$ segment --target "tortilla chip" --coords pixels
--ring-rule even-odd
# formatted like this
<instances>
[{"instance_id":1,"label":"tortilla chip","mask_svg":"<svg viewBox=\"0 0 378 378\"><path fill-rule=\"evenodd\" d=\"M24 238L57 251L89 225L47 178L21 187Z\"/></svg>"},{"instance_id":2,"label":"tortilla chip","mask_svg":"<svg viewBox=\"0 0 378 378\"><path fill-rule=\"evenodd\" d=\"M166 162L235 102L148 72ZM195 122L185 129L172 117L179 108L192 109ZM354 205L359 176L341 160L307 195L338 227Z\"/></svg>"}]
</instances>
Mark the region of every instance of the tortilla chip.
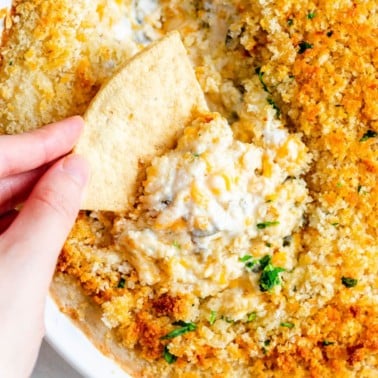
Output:
<instances>
[{"instance_id":1,"label":"tortilla chip","mask_svg":"<svg viewBox=\"0 0 378 378\"><path fill-rule=\"evenodd\" d=\"M137 189L141 163L146 164L155 156L160 155L173 146L181 130L192 118L193 112L207 109L205 99L178 33L174 32L151 45L127 62L125 66L103 86L90 105L85 115L86 127L74 151L86 157L92 166L91 178L85 194L82 209L89 210L100 210L122 212L127 210L134 201Z\"/></svg>"}]
</instances>

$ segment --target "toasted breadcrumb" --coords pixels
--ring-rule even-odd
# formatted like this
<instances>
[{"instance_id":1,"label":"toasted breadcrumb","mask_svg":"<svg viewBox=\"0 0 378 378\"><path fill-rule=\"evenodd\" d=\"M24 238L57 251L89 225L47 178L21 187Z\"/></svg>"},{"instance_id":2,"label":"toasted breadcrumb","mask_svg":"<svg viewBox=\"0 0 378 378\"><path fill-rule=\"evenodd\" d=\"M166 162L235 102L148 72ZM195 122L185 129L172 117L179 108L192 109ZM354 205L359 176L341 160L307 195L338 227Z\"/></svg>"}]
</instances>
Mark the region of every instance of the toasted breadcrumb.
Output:
<instances>
[{"instance_id":1,"label":"toasted breadcrumb","mask_svg":"<svg viewBox=\"0 0 378 378\"><path fill-rule=\"evenodd\" d=\"M378 47L378 18L376 1L325 1L266 0L192 1L162 0L159 21L154 24L162 32L179 29L195 66L197 76L212 108L228 118L238 139L260 145L265 106L276 106L281 120L291 132L300 133L314 160L305 178L312 201L308 206L304 226L295 232L273 254L273 265L280 266L288 255L294 256L294 269L284 273L284 282L278 291L262 293L263 305L256 305L246 319L235 321L218 311L224 303L217 297L204 299L185 293L173 293L162 285L142 285L132 263L117 248L115 237L128 220L113 214L81 213L59 259L57 275L71 275L80 283L88 296L104 309L104 320L112 327L113 337L126 348L134 348L137 355L152 363L145 376L195 377L376 377L378 373L378 219L378 149L378 138L368 136L378 132ZM110 32L104 39L99 38L98 24L106 26L118 15L101 1L25 1L18 1L13 13L13 22L1 50L2 62L0 77L0 132L11 133L33 128L75 113L82 113L99 86L124 58L132 54L136 48L131 42L117 42ZM177 321L195 323L196 329L172 339L161 338L179 327ZM227 297L240 302L243 295L235 280ZM253 252L262 253L272 247L257 242ZM345 287L342 277L357 279L355 287ZM178 359L169 365L163 357L167 351ZM116 1L120 7L128 2Z\"/></svg>"},{"instance_id":2,"label":"toasted breadcrumb","mask_svg":"<svg viewBox=\"0 0 378 378\"><path fill-rule=\"evenodd\" d=\"M128 36L121 38L113 30L127 13L129 2L111 2L105 11L107 2L102 0L73 2L65 0L58 0L53 2L42 0L15 1L12 13L13 26L6 33L1 51L0 133L16 133L33 129L47 123L75 114L82 114L103 81L115 71L121 62L136 52L137 48Z\"/></svg>"}]
</instances>

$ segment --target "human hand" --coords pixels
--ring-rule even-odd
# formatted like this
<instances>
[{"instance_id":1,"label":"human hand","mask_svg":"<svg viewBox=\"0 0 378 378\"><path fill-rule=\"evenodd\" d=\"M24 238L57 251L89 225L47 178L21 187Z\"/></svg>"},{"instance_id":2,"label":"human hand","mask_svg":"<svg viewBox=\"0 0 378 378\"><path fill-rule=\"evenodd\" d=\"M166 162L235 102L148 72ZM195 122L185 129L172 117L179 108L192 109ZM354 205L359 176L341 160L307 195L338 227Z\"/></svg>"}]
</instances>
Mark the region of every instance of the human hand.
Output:
<instances>
[{"instance_id":1,"label":"human hand","mask_svg":"<svg viewBox=\"0 0 378 378\"><path fill-rule=\"evenodd\" d=\"M43 321L44 304L58 255L71 228L79 209L82 191L88 178L88 168L86 163L81 157L74 155L63 156L70 152L83 127L83 120L79 117L75 117L44 127L33 132L14 136L0 136L0 377L9 378L26 377L30 375L36 359L44 332ZM19 213L12 209L23 201L24 205Z\"/></svg>"}]
</instances>

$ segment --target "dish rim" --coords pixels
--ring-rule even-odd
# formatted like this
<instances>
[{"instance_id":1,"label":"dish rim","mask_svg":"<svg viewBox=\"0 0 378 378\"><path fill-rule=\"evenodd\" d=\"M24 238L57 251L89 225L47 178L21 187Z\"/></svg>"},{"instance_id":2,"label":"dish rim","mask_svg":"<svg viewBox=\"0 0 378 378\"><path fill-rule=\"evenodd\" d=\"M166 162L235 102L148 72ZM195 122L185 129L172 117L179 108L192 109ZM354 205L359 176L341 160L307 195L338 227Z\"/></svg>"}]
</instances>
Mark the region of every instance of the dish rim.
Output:
<instances>
[{"instance_id":1,"label":"dish rim","mask_svg":"<svg viewBox=\"0 0 378 378\"><path fill-rule=\"evenodd\" d=\"M105 377L114 378L133 378L119 367L111 358L107 357L98 350L80 328L75 325L71 319L60 311L57 305L49 294L46 300L46 304L44 316L45 324L45 339L60 356L80 374L85 377L96 378L101 378Z\"/></svg>"}]
</instances>

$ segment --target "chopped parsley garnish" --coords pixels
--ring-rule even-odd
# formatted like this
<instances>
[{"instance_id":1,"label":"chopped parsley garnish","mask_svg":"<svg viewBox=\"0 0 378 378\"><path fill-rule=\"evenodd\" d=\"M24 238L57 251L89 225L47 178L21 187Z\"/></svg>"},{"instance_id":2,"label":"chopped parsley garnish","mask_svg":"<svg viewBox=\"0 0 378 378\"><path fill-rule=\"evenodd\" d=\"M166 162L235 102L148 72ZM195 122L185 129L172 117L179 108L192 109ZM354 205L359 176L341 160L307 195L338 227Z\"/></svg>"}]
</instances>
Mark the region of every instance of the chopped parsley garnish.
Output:
<instances>
[{"instance_id":1,"label":"chopped parsley garnish","mask_svg":"<svg viewBox=\"0 0 378 378\"><path fill-rule=\"evenodd\" d=\"M281 284L279 273L285 271L285 269L278 267L274 267L271 263L271 256L267 255L263 256L260 260L256 259L248 255L241 258L240 257L240 261L245 263L246 268L250 269L254 273L262 272L259 281L260 291L268 291L277 285Z\"/></svg>"},{"instance_id":2,"label":"chopped parsley garnish","mask_svg":"<svg viewBox=\"0 0 378 378\"><path fill-rule=\"evenodd\" d=\"M358 280L350 277L347 277L343 276L341 280L343 285L348 288L351 288L356 286L358 282Z\"/></svg>"},{"instance_id":3,"label":"chopped parsley garnish","mask_svg":"<svg viewBox=\"0 0 378 378\"><path fill-rule=\"evenodd\" d=\"M250 261L248 261L245 265L245 266L255 272L258 272L260 270L258 262L259 261L254 259Z\"/></svg>"},{"instance_id":4,"label":"chopped parsley garnish","mask_svg":"<svg viewBox=\"0 0 378 378\"><path fill-rule=\"evenodd\" d=\"M247 323L254 322L252 321L256 320L257 317L257 313L256 312L252 312L248 314L247 315Z\"/></svg>"},{"instance_id":5,"label":"chopped parsley garnish","mask_svg":"<svg viewBox=\"0 0 378 378\"><path fill-rule=\"evenodd\" d=\"M163 353L163 356L165 360L168 364L171 364L177 361L177 356L176 356L169 352L168 346L165 346Z\"/></svg>"},{"instance_id":6,"label":"chopped parsley garnish","mask_svg":"<svg viewBox=\"0 0 378 378\"><path fill-rule=\"evenodd\" d=\"M277 105L272 98L268 97L267 100L267 101L273 108L276 112L276 118L279 119L281 114L281 111Z\"/></svg>"},{"instance_id":7,"label":"chopped parsley garnish","mask_svg":"<svg viewBox=\"0 0 378 378\"><path fill-rule=\"evenodd\" d=\"M268 347L270 345L271 341L271 340L268 339L264 341L264 346L262 347L262 351L265 356L268 352L268 351L266 347Z\"/></svg>"},{"instance_id":8,"label":"chopped parsley garnish","mask_svg":"<svg viewBox=\"0 0 378 378\"><path fill-rule=\"evenodd\" d=\"M281 327L285 327L290 329L294 328L294 323L288 322L281 322L280 325Z\"/></svg>"},{"instance_id":9,"label":"chopped parsley garnish","mask_svg":"<svg viewBox=\"0 0 378 378\"><path fill-rule=\"evenodd\" d=\"M170 332L161 338L161 339L165 340L166 339L171 339L182 335L188 332L191 332L196 330L197 329L197 325L191 322L189 323L187 323L183 321L173 323L173 325L181 326L178 328Z\"/></svg>"},{"instance_id":10,"label":"chopped parsley garnish","mask_svg":"<svg viewBox=\"0 0 378 378\"><path fill-rule=\"evenodd\" d=\"M294 24L294 20L292 18L288 18L290 19L287 19L287 24L288 26L292 26Z\"/></svg>"},{"instance_id":11,"label":"chopped parsley garnish","mask_svg":"<svg viewBox=\"0 0 378 378\"><path fill-rule=\"evenodd\" d=\"M126 280L123 278L121 278L118 283L117 288L125 288Z\"/></svg>"},{"instance_id":12,"label":"chopped parsley garnish","mask_svg":"<svg viewBox=\"0 0 378 378\"><path fill-rule=\"evenodd\" d=\"M281 284L280 273L286 270L280 267L275 267L269 262L265 267L262 272L259 281L259 286L261 291L265 292L270 290L274 287L280 284Z\"/></svg>"},{"instance_id":13,"label":"chopped parsley garnish","mask_svg":"<svg viewBox=\"0 0 378 378\"><path fill-rule=\"evenodd\" d=\"M308 49L309 49L313 48L313 44L310 43L306 41L303 41L299 43L299 49L298 53L301 54L302 54Z\"/></svg>"},{"instance_id":14,"label":"chopped parsley garnish","mask_svg":"<svg viewBox=\"0 0 378 378\"><path fill-rule=\"evenodd\" d=\"M362 142L364 142L371 138L374 138L378 136L378 133L373 130L368 130L361 138L359 141Z\"/></svg>"},{"instance_id":15,"label":"chopped parsley garnish","mask_svg":"<svg viewBox=\"0 0 378 378\"><path fill-rule=\"evenodd\" d=\"M264 72L261 69L261 67L257 67L255 70L255 72L258 76L260 82L262 86L264 91L268 93L270 93L268 88L266 84L263 79Z\"/></svg>"},{"instance_id":16,"label":"chopped parsley garnish","mask_svg":"<svg viewBox=\"0 0 378 378\"><path fill-rule=\"evenodd\" d=\"M9 66L12 66L13 65L13 61L11 61L13 60L9 61Z\"/></svg>"},{"instance_id":17,"label":"chopped parsley garnish","mask_svg":"<svg viewBox=\"0 0 378 378\"><path fill-rule=\"evenodd\" d=\"M334 345L336 343L328 340L323 340L322 343L323 347L324 346Z\"/></svg>"},{"instance_id":18,"label":"chopped parsley garnish","mask_svg":"<svg viewBox=\"0 0 378 378\"><path fill-rule=\"evenodd\" d=\"M179 242L175 240L175 242L174 240L172 244L175 248L180 249L181 249L181 244Z\"/></svg>"},{"instance_id":19,"label":"chopped parsley garnish","mask_svg":"<svg viewBox=\"0 0 378 378\"><path fill-rule=\"evenodd\" d=\"M283 247L287 247L291 245L292 237L291 235L287 235L289 236L285 236L283 239Z\"/></svg>"},{"instance_id":20,"label":"chopped parsley garnish","mask_svg":"<svg viewBox=\"0 0 378 378\"><path fill-rule=\"evenodd\" d=\"M210 318L209 316L209 321L210 325L213 325L215 323L217 315L216 311L211 311Z\"/></svg>"},{"instance_id":21,"label":"chopped parsley garnish","mask_svg":"<svg viewBox=\"0 0 378 378\"><path fill-rule=\"evenodd\" d=\"M265 246L269 248L272 247L272 244L268 242L267 243L266 241Z\"/></svg>"},{"instance_id":22,"label":"chopped parsley garnish","mask_svg":"<svg viewBox=\"0 0 378 378\"><path fill-rule=\"evenodd\" d=\"M266 229L266 228L271 226L275 226L279 224L279 221L268 221L266 222L258 223L256 226L259 230Z\"/></svg>"},{"instance_id":23,"label":"chopped parsley garnish","mask_svg":"<svg viewBox=\"0 0 378 378\"><path fill-rule=\"evenodd\" d=\"M261 67L257 67L255 70L255 72L258 76L260 82L265 92L270 93L270 92L263 78L264 74L264 73L261 69ZM276 111L276 117L279 118L280 118L281 112L279 108L272 98L268 96L267 101Z\"/></svg>"},{"instance_id":24,"label":"chopped parsley garnish","mask_svg":"<svg viewBox=\"0 0 378 378\"><path fill-rule=\"evenodd\" d=\"M337 222L332 223L330 224L335 227L339 226L339 223Z\"/></svg>"},{"instance_id":25,"label":"chopped parsley garnish","mask_svg":"<svg viewBox=\"0 0 378 378\"><path fill-rule=\"evenodd\" d=\"M246 262L254 258L250 255L246 255L244 256L240 258L239 257L239 261L244 262Z\"/></svg>"},{"instance_id":26,"label":"chopped parsley garnish","mask_svg":"<svg viewBox=\"0 0 378 378\"><path fill-rule=\"evenodd\" d=\"M308 12L307 17L308 19L312 20L314 17L315 19L316 13L315 11L310 11L312 12Z\"/></svg>"},{"instance_id":27,"label":"chopped parsley garnish","mask_svg":"<svg viewBox=\"0 0 378 378\"><path fill-rule=\"evenodd\" d=\"M196 158L200 157L200 154L198 153L192 153L192 155L195 159Z\"/></svg>"},{"instance_id":28,"label":"chopped parsley garnish","mask_svg":"<svg viewBox=\"0 0 378 378\"><path fill-rule=\"evenodd\" d=\"M269 263L270 265L271 260L271 256L269 255L265 255L265 256L261 258L259 262L260 268L262 271Z\"/></svg>"},{"instance_id":29,"label":"chopped parsley garnish","mask_svg":"<svg viewBox=\"0 0 378 378\"><path fill-rule=\"evenodd\" d=\"M244 262L246 267L256 273L257 273L263 270L266 265L270 263L271 258L268 254L260 259L261 260L256 259L249 255L247 255L240 259L241 262Z\"/></svg>"},{"instance_id":30,"label":"chopped parsley garnish","mask_svg":"<svg viewBox=\"0 0 378 378\"><path fill-rule=\"evenodd\" d=\"M328 36L326 37L330 37L335 33L333 31L328 31L326 35Z\"/></svg>"}]
</instances>

